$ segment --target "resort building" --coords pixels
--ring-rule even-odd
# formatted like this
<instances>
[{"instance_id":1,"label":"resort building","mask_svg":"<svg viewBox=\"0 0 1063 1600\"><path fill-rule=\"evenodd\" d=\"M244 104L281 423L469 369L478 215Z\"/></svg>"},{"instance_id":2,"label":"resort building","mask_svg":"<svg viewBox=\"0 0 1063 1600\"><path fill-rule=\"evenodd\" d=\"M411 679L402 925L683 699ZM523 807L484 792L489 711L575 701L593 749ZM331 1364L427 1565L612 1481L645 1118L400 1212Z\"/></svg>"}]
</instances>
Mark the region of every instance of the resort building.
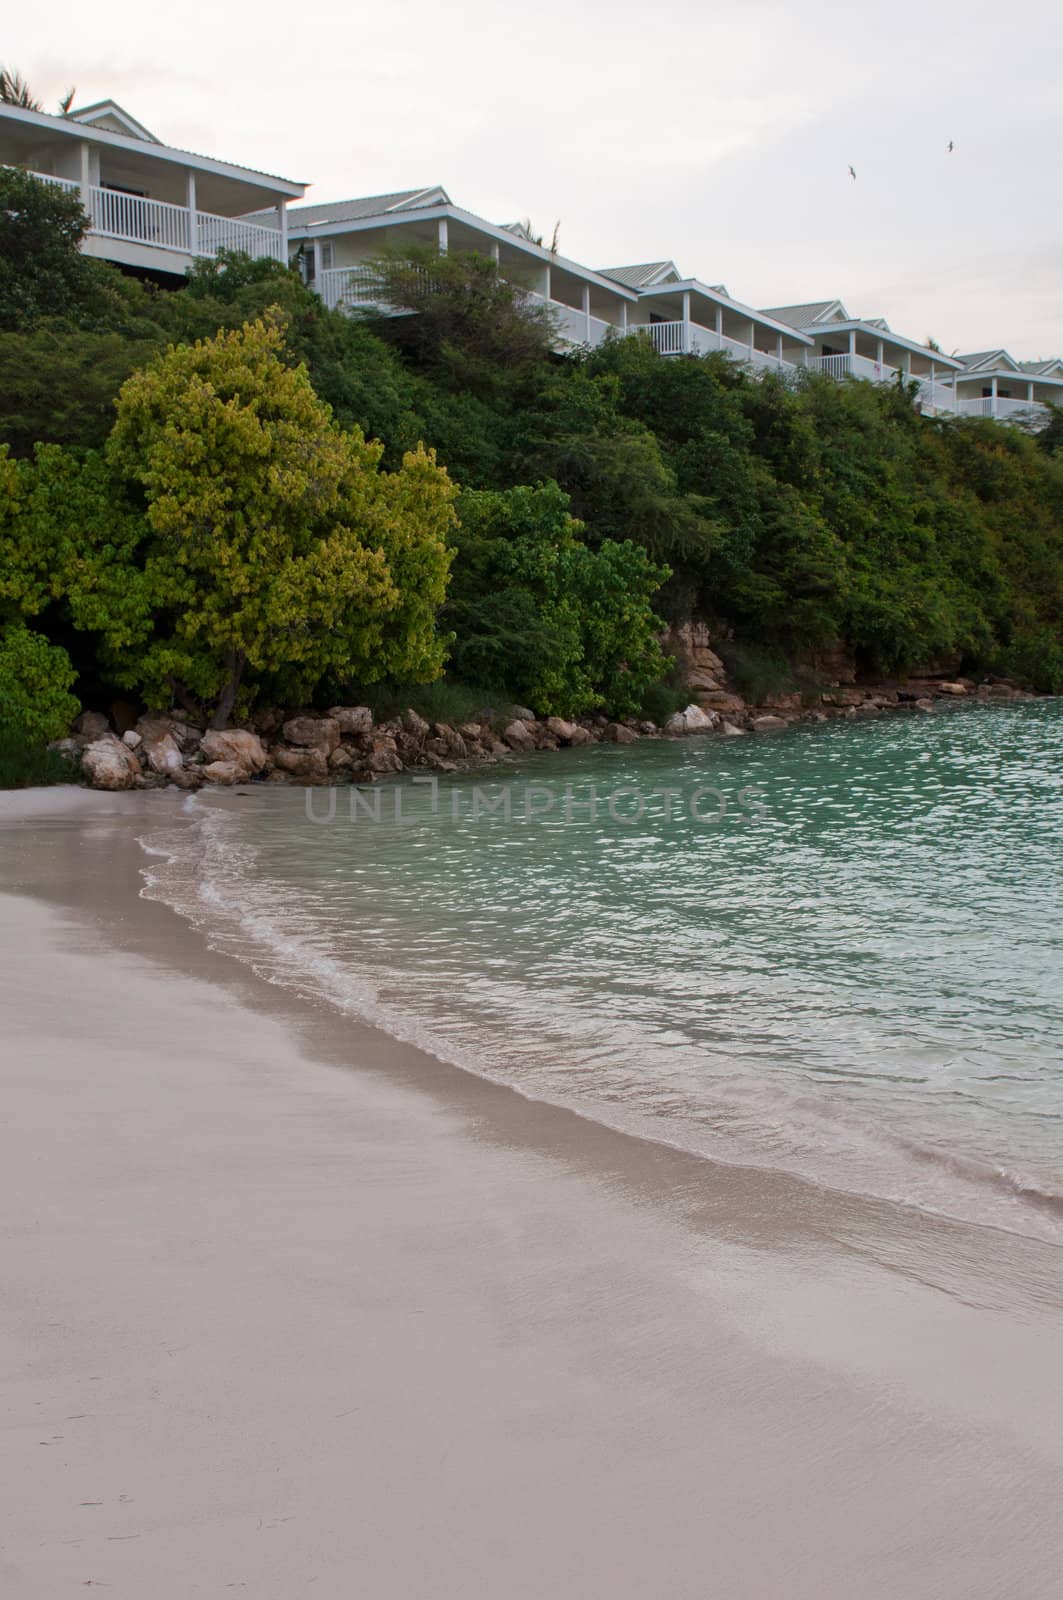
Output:
<instances>
[{"instance_id":1,"label":"resort building","mask_svg":"<svg viewBox=\"0 0 1063 1600\"><path fill-rule=\"evenodd\" d=\"M0 103L0 165L25 167L39 177L78 194L91 224L83 246L87 253L109 260L126 269L177 282L195 259L226 249L287 261L286 207L289 200L303 196L307 185L167 146L114 101L106 100L59 116ZM249 212L262 213L248 221Z\"/></svg>"},{"instance_id":2,"label":"resort building","mask_svg":"<svg viewBox=\"0 0 1063 1600\"><path fill-rule=\"evenodd\" d=\"M176 285L194 262L227 249L294 263L328 306L355 309L379 303L379 285L371 264L384 253L421 245L439 251L475 251L496 261L503 277L552 310L561 347L596 346L609 336L643 336L663 355L697 355L718 350L753 369L791 375L804 368L840 380L850 377L885 383L916 380L923 409L934 414L972 414L1034 422L1050 403L1063 404L1063 359L1019 363L1003 348L956 357L894 332L883 318L853 318L839 299L755 309L732 297L724 286L683 275L672 259L592 270L533 238L526 223L493 224L455 204L441 185L353 199L288 207L303 196L308 185L166 145L117 103L106 100L59 115L0 103L0 165L19 166L78 195L90 222L83 249L131 271Z\"/></svg>"},{"instance_id":3,"label":"resort building","mask_svg":"<svg viewBox=\"0 0 1063 1600\"><path fill-rule=\"evenodd\" d=\"M1056 358L1039 361L1017 362L1004 348L960 356L964 369L957 377L958 410L961 414L990 416L1002 421L1025 416L1034 421L1049 404L1063 405L1063 360Z\"/></svg>"},{"instance_id":4,"label":"resort building","mask_svg":"<svg viewBox=\"0 0 1063 1600\"><path fill-rule=\"evenodd\" d=\"M899 376L920 381L920 396L925 410L950 412L956 410L956 377L963 369L963 361L893 332L883 318L853 318L839 299L772 308L766 314L803 331L815 344L807 365L834 378L856 377L875 382L893 382Z\"/></svg>"}]
</instances>

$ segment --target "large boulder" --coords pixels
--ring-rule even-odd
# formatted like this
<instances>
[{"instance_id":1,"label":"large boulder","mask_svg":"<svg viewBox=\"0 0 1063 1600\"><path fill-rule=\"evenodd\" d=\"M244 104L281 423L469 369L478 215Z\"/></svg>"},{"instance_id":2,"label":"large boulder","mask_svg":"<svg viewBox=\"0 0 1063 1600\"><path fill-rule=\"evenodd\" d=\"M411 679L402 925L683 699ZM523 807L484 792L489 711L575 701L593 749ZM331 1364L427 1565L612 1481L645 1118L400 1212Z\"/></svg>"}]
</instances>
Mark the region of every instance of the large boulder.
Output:
<instances>
[{"instance_id":1,"label":"large boulder","mask_svg":"<svg viewBox=\"0 0 1063 1600\"><path fill-rule=\"evenodd\" d=\"M511 717L517 721L532 722L536 720L536 713L526 707L515 705L511 709Z\"/></svg>"},{"instance_id":2,"label":"large boulder","mask_svg":"<svg viewBox=\"0 0 1063 1600\"><path fill-rule=\"evenodd\" d=\"M397 751L394 740L389 739L385 742L376 743L364 759L364 768L372 774L383 775L402 771L404 764Z\"/></svg>"},{"instance_id":3,"label":"large boulder","mask_svg":"<svg viewBox=\"0 0 1063 1600\"><path fill-rule=\"evenodd\" d=\"M430 724L412 708L408 708L402 716L401 723L404 730L412 736L423 741L428 736L430 729Z\"/></svg>"},{"instance_id":4,"label":"large boulder","mask_svg":"<svg viewBox=\"0 0 1063 1600\"><path fill-rule=\"evenodd\" d=\"M225 729L221 730L211 730L204 734L200 746L202 754L208 763L226 763L236 765L240 770L240 778L245 779L260 772L266 767L268 759L266 750L257 734L245 729Z\"/></svg>"},{"instance_id":5,"label":"large boulder","mask_svg":"<svg viewBox=\"0 0 1063 1600\"><path fill-rule=\"evenodd\" d=\"M790 725L785 718L772 715L764 715L753 718L751 725L752 731L756 733L769 733L784 730Z\"/></svg>"},{"instance_id":6,"label":"large boulder","mask_svg":"<svg viewBox=\"0 0 1063 1600\"><path fill-rule=\"evenodd\" d=\"M201 766L197 770L202 779L209 783L229 786L244 781L247 775L243 765L235 761L219 759Z\"/></svg>"},{"instance_id":7,"label":"large boulder","mask_svg":"<svg viewBox=\"0 0 1063 1600\"><path fill-rule=\"evenodd\" d=\"M151 771L162 776L170 777L183 767L183 757L175 739L169 731L164 731L147 738L141 735L141 753Z\"/></svg>"},{"instance_id":8,"label":"large boulder","mask_svg":"<svg viewBox=\"0 0 1063 1600\"><path fill-rule=\"evenodd\" d=\"M638 735L636 731L619 722L612 722L607 725L603 732L603 739L608 742L627 745L638 741Z\"/></svg>"},{"instance_id":9,"label":"large boulder","mask_svg":"<svg viewBox=\"0 0 1063 1600\"><path fill-rule=\"evenodd\" d=\"M275 769L292 777L301 778L311 782L324 781L328 775L328 766L326 752L320 748L294 748L284 745L278 745L271 748L270 757Z\"/></svg>"},{"instance_id":10,"label":"large boulder","mask_svg":"<svg viewBox=\"0 0 1063 1600\"><path fill-rule=\"evenodd\" d=\"M97 789L113 791L133 788L142 777L140 764L135 754L111 733L90 743L83 749L81 757L82 770L90 786Z\"/></svg>"},{"instance_id":11,"label":"large boulder","mask_svg":"<svg viewBox=\"0 0 1063 1600\"><path fill-rule=\"evenodd\" d=\"M328 716L337 723L343 738L371 733L373 726L373 718L371 710L364 706L336 706L329 710Z\"/></svg>"},{"instance_id":12,"label":"large boulder","mask_svg":"<svg viewBox=\"0 0 1063 1600\"><path fill-rule=\"evenodd\" d=\"M463 759L468 755L465 739L450 725L441 722L437 722L433 725L435 738L442 747L437 753L451 759Z\"/></svg>"},{"instance_id":13,"label":"large boulder","mask_svg":"<svg viewBox=\"0 0 1063 1600\"><path fill-rule=\"evenodd\" d=\"M102 740L110 731L110 727L107 717L98 712L90 711L84 711L78 716L73 725L73 733L83 739L90 741Z\"/></svg>"},{"instance_id":14,"label":"large boulder","mask_svg":"<svg viewBox=\"0 0 1063 1600\"><path fill-rule=\"evenodd\" d=\"M516 717L502 732L502 741L513 750L528 751L535 749L535 739L527 721Z\"/></svg>"},{"instance_id":15,"label":"large boulder","mask_svg":"<svg viewBox=\"0 0 1063 1600\"><path fill-rule=\"evenodd\" d=\"M746 709L746 704L742 697L725 691L698 691L697 696L698 707L706 711L724 716L742 715Z\"/></svg>"},{"instance_id":16,"label":"large boulder","mask_svg":"<svg viewBox=\"0 0 1063 1600\"><path fill-rule=\"evenodd\" d=\"M284 739L289 745L323 751L326 756L340 743L340 726L333 717L318 717L305 715L292 718L283 724L282 733Z\"/></svg>"}]
</instances>

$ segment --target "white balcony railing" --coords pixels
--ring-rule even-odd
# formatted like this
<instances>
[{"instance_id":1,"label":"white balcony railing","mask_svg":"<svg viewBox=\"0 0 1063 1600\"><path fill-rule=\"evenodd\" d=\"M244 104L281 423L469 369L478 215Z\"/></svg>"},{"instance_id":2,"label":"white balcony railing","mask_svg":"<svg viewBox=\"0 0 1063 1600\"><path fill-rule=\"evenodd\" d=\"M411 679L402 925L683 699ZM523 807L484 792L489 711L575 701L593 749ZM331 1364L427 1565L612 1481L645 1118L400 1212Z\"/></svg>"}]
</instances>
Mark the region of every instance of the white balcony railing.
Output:
<instances>
[{"instance_id":1,"label":"white balcony railing","mask_svg":"<svg viewBox=\"0 0 1063 1600\"><path fill-rule=\"evenodd\" d=\"M84 192L84 207L90 219L91 234L192 256L210 257L225 249L282 260L286 258L281 230L119 191L95 184ZM76 181L33 172L33 176L70 192L82 193L82 186Z\"/></svg>"},{"instance_id":2,"label":"white balcony railing","mask_svg":"<svg viewBox=\"0 0 1063 1600\"><path fill-rule=\"evenodd\" d=\"M978 415L1004 420L1017 417L1026 412L1032 421L1047 413L1047 407L1039 402L1030 400L998 395L981 397L963 398L957 402L956 409L963 415Z\"/></svg>"},{"instance_id":3,"label":"white balcony railing","mask_svg":"<svg viewBox=\"0 0 1063 1600\"><path fill-rule=\"evenodd\" d=\"M820 372L838 381L850 377L875 382L893 382L897 376L897 369L885 363L880 363L858 354L842 353L809 358L808 364L809 370Z\"/></svg>"},{"instance_id":4,"label":"white balcony railing","mask_svg":"<svg viewBox=\"0 0 1063 1600\"><path fill-rule=\"evenodd\" d=\"M629 324L627 334L647 337L661 354L703 355L714 351L726 354L737 362L763 369L789 373L796 370L792 364L773 355L692 322L674 321L646 324Z\"/></svg>"}]
</instances>

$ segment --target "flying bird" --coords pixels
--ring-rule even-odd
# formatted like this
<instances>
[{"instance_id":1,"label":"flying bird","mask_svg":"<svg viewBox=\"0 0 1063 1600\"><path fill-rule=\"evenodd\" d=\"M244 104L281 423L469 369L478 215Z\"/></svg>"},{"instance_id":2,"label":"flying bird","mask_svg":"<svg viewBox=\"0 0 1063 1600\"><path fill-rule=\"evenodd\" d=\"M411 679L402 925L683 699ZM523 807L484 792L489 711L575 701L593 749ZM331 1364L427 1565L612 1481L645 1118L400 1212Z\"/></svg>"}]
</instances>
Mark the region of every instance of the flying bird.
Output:
<instances>
[{"instance_id":1,"label":"flying bird","mask_svg":"<svg viewBox=\"0 0 1063 1600\"><path fill-rule=\"evenodd\" d=\"M954 141L950 140L948 144L948 153L952 153L954 149Z\"/></svg>"},{"instance_id":2,"label":"flying bird","mask_svg":"<svg viewBox=\"0 0 1063 1600\"><path fill-rule=\"evenodd\" d=\"M856 173L854 168L851 164L848 169L849 174L854 181L856 180Z\"/></svg>"}]
</instances>

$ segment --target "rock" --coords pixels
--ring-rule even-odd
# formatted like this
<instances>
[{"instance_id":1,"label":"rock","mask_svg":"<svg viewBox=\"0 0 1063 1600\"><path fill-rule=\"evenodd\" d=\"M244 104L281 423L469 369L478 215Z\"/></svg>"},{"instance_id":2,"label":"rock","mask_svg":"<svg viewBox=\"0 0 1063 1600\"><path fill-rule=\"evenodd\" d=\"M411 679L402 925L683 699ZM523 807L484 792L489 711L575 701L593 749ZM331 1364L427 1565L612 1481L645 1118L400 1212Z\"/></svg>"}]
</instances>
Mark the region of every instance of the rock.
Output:
<instances>
[{"instance_id":1,"label":"rock","mask_svg":"<svg viewBox=\"0 0 1063 1600\"><path fill-rule=\"evenodd\" d=\"M92 741L83 749L81 757L82 769L90 786L97 789L113 791L131 789L142 777L141 767L134 753L109 732L105 737Z\"/></svg>"},{"instance_id":2,"label":"rock","mask_svg":"<svg viewBox=\"0 0 1063 1600\"><path fill-rule=\"evenodd\" d=\"M240 729L209 730L202 737L200 750L208 762L232 763L239 767L243 778L247 778L262 771L267 765L267 753L258 735L248 730Z\"/></svg>"},{"instance_id":3,"label":"rock","mask_svg":"<svg viewBox=\"0 0 1063 1600\"><path fill-rule=\"evenodd\" d=\"M758 733L768 733L785 729L790 726L786 719L771 714L754 717L751 724L752 731Z\"/></svg>"},{"instance_id":4,"label":"rock","mask_svg":"<svg viewBox=\"0 0 1063 1600\"><path fill-rule=\"evenodd\" d=\"M340 729L336 720L330 717L297 716L283 723L282 736L288 744L300 747L322 750L327 755L340 743Z\"/></svg>"},{"instance_id":5,"label":"rock","mask_svg":"<svg viewBox=\"0 0 1063 1600\"><path fill-rule=\"evenodd\" d=\"M663 731L668 735L679 737L687 736L686 715L682 712L675 712L666 720Z\"/></svg>"},{"instance_id":6,"label":"rock","mask_svg":"<svg viewBox=\"0 0 1063 1600\"><path fill-rule=\"evenodd\" d=\"M745 736L747 730L741 728L730 722L724 721L721 726L720 732L724 736L732 737L735 736Z\"/></svg>"},{"instance_id":7,"label":"rock","mask_svg":"<svg viewBox=\"0 0 1063 1600\"><path fill-rule=\"evenodd\" d=\"M122 735L122 741L130 750L136 750L142 743L142 736L132 728L128 728Z\"/></svg>"},{"instance_id":8,"label":"rock","mask_svg":"<svg viewBox=\"0 0 1063 1600\"><path fill-rule=\"evenodd\" d=\"M490 734L489 727L476 722L467 722L459 727L458 731L467 742L479 742Z\"/></svg>"},{"instance_id":9,"label":"rock","mask_svg":"<svg viewBox=\"0 0 1063 1600\"><path fill-rule=\"evenodd\" d=\"M703 692L698 694L697 698L699 706L708 711L723 715L735 715L744 713L747 709L744 699L737 695L721 691L719 692Z\"/></svg>"},{"instance_id":10,"label":"rock","mask_svg":"<svg viewBox=\"0 0 1063 1600\"><path fill-rule=\"evenodd\" d=\"M700 704L692 703L686 707L683 713L686 723L687 732L691 734L710 732L715 728L718 718L710 712L705 710Z\"/></svg>"},{"instance_id":11,"label":"rock","mask_svg":"<svg viewBox=\"0 0 1063 1600\"><path fill-rule=\"evenodd\" d=\"M355 758L350 750L341 745L331 752L328 758L328 768L333 771L343 771L352 765Z\"/></svg>"},{"instance_id":12,"label":"rock","mask_svg":"<svg viewBox=\"0 0 1063 1600\"><path fill-rule=\"evenodd\" d=\"M637 733L623 724L615 721L607 725L603 733L604 740L618 744L632 744L638 741Z\"/></svg>"},{"instance_id":13,"label":"rock","mask_svg":"<svg viewBox=\"0 0 1063 1600\"><path fill-rule=\"evenodd\" d=\"M411 708L404 713L402 719L402 727L410 734L422 740L428 736L430 729L429 723Z\"/></svg>"},{"instance_id":14,"label":"rock","mask_svg":"<svg viewBox=\"0 0 1063 1600\"><path fill-rule=\"evenodd\" d=\"M914 701L914 709L924 713L933 713L935 709L933 701L928 698L922 698Z\"/></svg>"},{"instance_id":15,"label":"rock","mask_svg":"<svg viewBox=\"0 0 1063 1600\"><path fill-rule=\"evenodd\" d=\"M330 709L328 714L331 719L337 722L342 737L367 734L371 732L373 727L373 718L371 710L364 706L354 706L342 707L338 706Z\"/></svg>"},{"instance_id":16,"label":"rock","mask_svg":"<svg viewBox=\"0 0 1063 1600\"><path fill-rule=\"evenodd\" d=\"M805 714L804 721L812 723L823 723L829 720L826 712L819 710L811 710Z\"/></svg>"},{"instance_id":17,"label":"rock","mask_svg":"<svg viewBox=\"0 0 1063 1600\"><path fill-rule=\"evenodd\" d=\"M73 725L73 733L89 741L99 741L110 732L110 727L107 717L100 713L91 711L84 711L78 716Z\"/></svg>"},{"instance_id":18,"label":"rock","mask_svg":"<svg viewBox=\"0 0 1063 1600\"><path fill-rule=\"evenodd\" d=\"M75 763L80 761L83 746L78 739L70 737L50 742L47 748L62 758Z\"/></svg>"},{"instance_id":19,"label":"rock","mask_svg":"<svg viewBox=\"0 0 1063 1600\"><path fill-rule=\"evenodd\" d=\"M979 685L978 694L985 697L1007 699L1023 698L1022 692L1013 685L1001 682Z\"/></svg>"},{"instance_id":20,"label":"rock","mask_svg":"<svg viewBox=\"0 0 1063 1600\"><path fill-rule=\"evenodd\" d=\"M687 688L716 692L726 692L716 676L715 676L705 667L693 667L686 675L685 682Z\"/></svg>"},{"instance_id":21,"label":"rock","mask_svg":"<svg viewBox=\"0 0 1063 1600\"><path fill-rule=\"evenodd\" d=\"M209 783L224 785L231 785L245 781L246 773L242 765L235 761L219 759L202 766L198 770L202 779Z\"/></svg>"},{"instance_id":22,"label":"rock","mask_svg":"<svg viewBox=\"0 0 1063 1600\"><path fill-rule=\"evenodd\" d=\"M464 738L452 726L437 721L433 726L435 735L443 747L441 753L450 758L464 759L467 755L467 748Z\"/></svg>"},{"instance_id":23,"label":"rock","mask_svg":"<svg viewBox=\"0 0 1063 1600\"><path fill-rule=\"evenodd\" d=\"M285 719L283 710L276 707L269 707L256 712L253 720L255 728L261 736L268 738L276 734L280 729Z\"/></svg>"},{"instance_id":24,"label":"rock","mask_svg":"<svg viewBox=\"0 0 1063 1600\"><path fill-rule=\"evenodd\" d=\"M148 737L141 735L143 756L152 772L168 777L183 767L183 759L176 741L168 730L155 733Z\"/></svg>"},{"instance_id":25,"label":"rock","mask_svg":"<svg viewBox=\"0 0 1063 1600\"><path fill-rule=\"evenodd\" d=\"M952 696L964 696L968 693L967 688L962 682L954 681L943 681L938 683L937 689L940 694Z\"/></svg>"},{"instance_id":26,"label":"rock","mask_svg":"<svg viewBox=\"0 0 1063 1600\"><path fill-rule=\"evenodd\" d=\"M862 719L866 719L878 717L882 715L881 708L873 702L865 702L852 708L854 717Z\"/></svg>"},{"instance_id":27,"label":"rock","mask_svg":"<svg viewBox=\"0 0 1063 1600\"><path fill-rule=\"evenodd\" d=\"M531 750L535 748L535 739L528 725L528 719L516 718L503 730L502 737L504 743L514 750Z\"/></svg>"},{"instance_id":28,"label":"rock","mask_svg":"<svg viewBox=\"0 0 1063 1600\"><path fill-rule=\"evenodd\" d=\"M328 776L328 767L326 753L322 748L292 748L282 745L272 747L270 757L275 768L294 777L301 777L311 781L324 781Z\"/></svg>"},{"instance_id":29,"label":"rock","mask_svg":"<svg viewBox=\"0 0 1063 1600\"><path fill-rule=\"evenodd\" d=\"M824 705L844 708L858 705L864 703L864 691L856 688L838 688L821 694L820 699Z\"/></svg>"},{"instance_id":30,"label":"rock","mask_svg":"<svg viewBox=\"0 0 1063 1600\"><path fill-rule=\"evenodd\" d=\"M797 711L801 709L802 699L800 691L766 695L762 702L763 707L770 711Z\"/></svg>"},{"instance_id":31,"label":"rock","mask_svg":"<svg viewBox=\"0 0 1063 1600\"><path fill-rule=\"evenodd\" d=\"M447 759L441 754L431 751L427 751L425 759L425 764L437 771L448 772L456 772L458 768L456 763Z\"/></svg>"},{"instance_id":32,"label":"rock","mask_svg":"<svg viewBox=\"0 0 1063 1600\"><path fill-rule=\"evenodd\" d=\"M536 716L535 712L520 706L513 706L511 710L511 717L517 721L532 722L536 721Z\"/></svg>"},{"instance_id":33,"label":"rock","mask_svg":"<svg viewBox=\"0 0 1063 1600\"><path fill-rule=\"evenodd\" d=\"M365 767L370 773L381 774L395 773L403 770L403 763L396 750L393 746L393 741L389 740L387 744L382 743L374 747L365 759Z\"/></svg>"},{"instance_id":34,"label":"rock","mask_svg":"<svg viewBox=\"0 0 1063 1600\"><path fill-rule=\"evenodd\" d=\"M556 716L546 718L544 725L555 738L562 744L572 744L574 735L578 731L578 725Z\"/></svg>"}]
</instances>

